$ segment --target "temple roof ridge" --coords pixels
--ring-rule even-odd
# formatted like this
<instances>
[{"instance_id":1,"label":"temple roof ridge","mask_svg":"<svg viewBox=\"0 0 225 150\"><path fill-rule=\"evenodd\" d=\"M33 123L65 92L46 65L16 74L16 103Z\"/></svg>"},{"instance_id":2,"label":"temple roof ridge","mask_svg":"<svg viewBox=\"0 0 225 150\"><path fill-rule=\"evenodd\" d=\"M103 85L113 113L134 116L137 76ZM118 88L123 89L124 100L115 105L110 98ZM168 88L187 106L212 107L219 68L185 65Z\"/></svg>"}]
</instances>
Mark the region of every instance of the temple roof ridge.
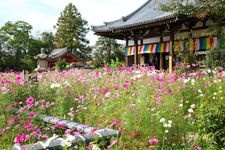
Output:
<instances>
[{"instance_id":1,"label":"temple roof ridge","mask_svg":"<svg viewBox=\"0 0 225 150\"><path fill-rule=\"evenodd\" d=\"M110 22L106 22L104 23L105 25L96 26L92 26L92 30L95 32L107 32L111 31L112 32L117 29L122 29L127 27L131 27L141 25L147 23L155 22L174 17L175 16L174 13L162 11L159 7L160 7L160 4L165 4L171 1L172 0L147 0L144 4L139 7L134 11L127 15L122 17L121 18Z\"/></svg>"}]
</instances>

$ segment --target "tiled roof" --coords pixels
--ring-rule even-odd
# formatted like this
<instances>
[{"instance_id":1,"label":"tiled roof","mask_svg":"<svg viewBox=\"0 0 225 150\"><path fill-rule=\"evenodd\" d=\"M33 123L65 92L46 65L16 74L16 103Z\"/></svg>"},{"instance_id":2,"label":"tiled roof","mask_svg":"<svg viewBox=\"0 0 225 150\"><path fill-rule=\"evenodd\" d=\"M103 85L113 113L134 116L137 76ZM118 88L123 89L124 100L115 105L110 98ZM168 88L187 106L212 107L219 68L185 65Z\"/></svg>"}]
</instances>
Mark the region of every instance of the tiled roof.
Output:
<instances>
[{"instance_id":1,"label":"tiled roof","mask_svg":"<svg viewBox=\"0 0 225 150\"><path fill-rule=\"evenodd\" d=\"M173 13L160 10L160 4L165 4L172 0L148 0L148 1L135 11L127 16L115 21L110 22L106 22L105 25L99 26L93 26L93 28L92 28L94 32L108 32L113 30L122 29L129 27L133 27L145 24L153 23L161 21L167 19L173 18L175 17Z\"/></svg>"},{"instance_id":2,"label":"tiled roof","mask_svg":"<svg viewBox=\"0 0 225 150\"><path fill-rule=\"evenodd\" d=\"M62 56L69 51L68 50L67 48L63 48L61 49L55 49L50 53L48 57L52 59L54 59Z\"/></svg>"}]
</instances>

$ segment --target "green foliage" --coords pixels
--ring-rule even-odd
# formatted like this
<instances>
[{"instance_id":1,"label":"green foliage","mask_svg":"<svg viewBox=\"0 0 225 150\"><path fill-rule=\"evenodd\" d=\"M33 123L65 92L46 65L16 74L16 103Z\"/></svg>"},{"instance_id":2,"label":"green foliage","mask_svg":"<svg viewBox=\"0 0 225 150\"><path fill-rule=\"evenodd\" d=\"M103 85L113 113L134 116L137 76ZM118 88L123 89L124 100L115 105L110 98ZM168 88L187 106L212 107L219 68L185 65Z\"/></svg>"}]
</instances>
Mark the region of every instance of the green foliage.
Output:
<instances>
[{"instance_id":1,"label":"green foliage","mask_svg":"<svg viewBox=\"0 0 225 150\"><path fill-rule=\"evenodd\" d=\"M6 65L12 69L16 69L17 70L21 69L20 66L20 65L24 63L20 60L28 53L29 44L29 41L31 37L30 33L32 28L32 26L27 23L23 21L18 21L14 23L10 22L7 22L4 26L0 28L0 49L1 53L6 54L2 56L13 56L9 63L9 64Z\"/></svg>"},{"instance_id":2,"label":"green foliage","mask_svg":"<svg viewBox=\"0 0 225 150\"><path fill-rule=\"evenodd\" d=\"M54 48L54 36L52 32L45 32L41 33L41 36L39 40L40 40L42 44L41 43L41 48L45 48L46 51L47 49L47 53L50 53Z\"/></svg>"},{"instance_id":3,"label":"green foliage","mask_svg":"<svg viewBox=\"0 0 225 150\"><path fill-rule=\"evenodd\" d=\"M16 70L21 70L26 69L30 71L32 71L35 67L36 69L36 61L33 57L40 53L40 48L44 48L48 49L49 53L52 50L53 46L54 38L52 33L43 32L40 38L36 38L36 39L31 36L31 32L32 26L26 22L22 21L18 21L14 23L10 22L5 23L5 25L0 28L0 71L7 71L11 69Z\"/></svg>"},{"instance_id":4,"label":"green foliage","mask_svg":"<svg viewBox=\"0 0 225 150\"><path fill-rule=\"evenodd\" d=\"M225 49L217 47L213 49L208 52L206 56L205 65L210 68L214 68L219 66L224 67L225 67Z\"/></svg>"},{"instance_id":5,"label":"green foliage","mask_svg":"<svg viewBox=\"0 0 225 150\"><path fill-rule=\"evenodd\" d=\"M90 58L90 53L91 49L90 48L86 46L86 45L90 42L86 40L85 37L88 31L87 22L87 21L83 19L75 6L71 3L69 3L65 8L58 19L58 21L55 28L57 29L55 36L56 47L58 48L62 48L66 47L69 49L71 49L76 56L84 60L86 60Z\"/></svg>"},{"instance_id":6,"label":"green foliage","mask_svg":"<svg viewBox=\"0 0 225 150\"><path fill-rule=\"evenodd\" d=\"M123 66L124 64L124 62L120 61L119 60L117 57L115 61L112 59L110 64L109 67L114 70L119 67Z\"/></svg>"},{"instance_id":7,"label":"green foliage","mask_svg":"<svg viewBox=\"0 0 225 150\"><path fill-rule=\"evenodd\" d=\"M69 64L70 63L68 63L64 60L60 60L62 61L58 61L56 64L56 68L59 72L60 71L66 70Z\"/></svg>"},{"instance_id":8,"label":"green foliage","mask_svg":"<svg viewBox=\"0 0 225 150\"><path fill-rule=\"evenodd\" d=\"M209 143L218 149L224 148L225 146L225 106L224 101L218 100L216 103L215 101L212 103L206 103L202 104L199 114L199 121L198 119L199 125L200 133L202 140L206 143L204 144Z\"/></svg>"},{"instance_id":9,"label":"green foliage","mask_svg":"<svg viewBox=\"0 0 225 150\"><path fill-rule=\"evenodd\" d=\"M122 50L122 45L118 43L117 42L115 39L107 38L103 37L99 37L98 42L97 40L95 47L96 45L96 51L94 53L94 63L96 67L101 67L105 65L109 65L115 63L115 62L117 63L122 62L120 63L121 65L124 60L124 52ZM119 65L118 63L117 65Z\"/></svg>"}]
</instances>

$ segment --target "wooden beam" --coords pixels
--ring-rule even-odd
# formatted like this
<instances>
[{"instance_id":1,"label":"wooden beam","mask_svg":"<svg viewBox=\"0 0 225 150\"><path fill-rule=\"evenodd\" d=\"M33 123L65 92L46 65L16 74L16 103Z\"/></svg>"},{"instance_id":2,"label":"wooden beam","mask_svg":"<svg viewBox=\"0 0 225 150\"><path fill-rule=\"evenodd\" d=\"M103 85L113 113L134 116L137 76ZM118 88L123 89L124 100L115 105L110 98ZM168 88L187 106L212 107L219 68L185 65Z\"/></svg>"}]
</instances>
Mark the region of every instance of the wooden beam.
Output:
<instances>
[{"instance_id":1,"label":"wooden beam","mask_svg":"<svg viewBox=\"0 0 225 150\"><path fill-rule=\"evenodd\" d=\"M138 67L139 62L138 61L138 38L136 37L134 38L135 50L135 63Z\"/></svg>"},{"instance_id":2,"label":"wooden beam","mask_svg":"<svg viewBox=\"0 0 225 150\"><path fill-rule=\"evenodd\" d=\"M172 73L173 72L173 68L172 70L173 66L173 58L174 44L174 34L173 30L171 30L170 37L170 44L169 59L169 73Z\"/></svg>"},{"instance_id":3,"label":"wooden beam","mask_svg":"<svg viewBox=\"0 0 225 150\"><path fill-rule=\"evenodd\" d=\"M160 69L162 72L163 68L163 53L160 53ZM160 41L162 44L163 40L163 34L160 38Z\"/></svg>"}]
</instances>

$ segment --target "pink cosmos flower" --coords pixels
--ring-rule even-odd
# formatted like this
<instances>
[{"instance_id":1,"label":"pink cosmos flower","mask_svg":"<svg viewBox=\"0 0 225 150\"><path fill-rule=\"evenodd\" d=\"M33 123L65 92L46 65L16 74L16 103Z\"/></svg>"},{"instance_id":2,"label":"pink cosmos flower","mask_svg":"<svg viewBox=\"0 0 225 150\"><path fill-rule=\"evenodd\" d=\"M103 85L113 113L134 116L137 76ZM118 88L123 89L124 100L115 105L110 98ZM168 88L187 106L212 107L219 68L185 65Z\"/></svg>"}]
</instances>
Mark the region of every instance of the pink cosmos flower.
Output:
<instances>
[{"instance_id":1,"label":"pink cosmos flower","mask_svg":"<svg viewBox=\"0 0 225 150\"><path fill-rule=\"evenodd\" d=\"M70 134L71 134L72 130L70 129L66 129L64 133L65 135Z\"/></svg>"},{"instance_id":2,"label":"pink cosmos flower","mask_svg":"<svg viewBox=\"0 0 225 150\"><path fill-rule=\"evenodd\" d=\"M198 145L196 149L198 150L202 150L203 149L199 146Z\"/></svg>"},{"instance_id":3,"label":"pink cosmos flower","mask_svg":"<svg viewBox=\"0 0 225 150\"><path fill-rule=\"evenodd\" d=\"M36 117L36 113L34 112L30 112L28 116L31 118L35 118Z\"/></svg>"},{"instance_id":4,"label":"pink cosmos flower","mask_svg":"<svg viewBox=\"0 0 225 150\"><path fill-rule=\"evenodd\" d=\"M159 104L161 103L161 97L159 97L161 96L157 97L156 101L158 105Z\"/></svg>"},{"instance_id":5,"label":"pink cosmos flower","mask_svg":"<svg viewBox=\"0 0 225 150\"><path fill-rule=\"evenodd\" d=\"M127 88L126 89L130 86L127 84L123 84L123 88Z\"/></svg>"},{"instance_id":6,"label":"pink cosmos flower","mask_svg":"<svg viewBox=\"0 0 225 150\"><path fill-rule=\"evenodd\" d=\"M114 140L114 142L113 140L109 146L106 147L109 149L114 145L116 145L118 142L118 140Z\"/></svg>"},{"instance_id":7,"label":"pink cosmos flower","mask_svg":"<svg viewBox=\"0 0 225 150\"><path fill-rule=\"evenodd\" d=\"M28 119L24 124L25 127L27 128L31 126L31 123Z\"/></svg>"},{"instance_id":8,"label":"pink cosmos flower","mask_svg":"<svg viewBox=\"0 0 225 150\"><path fill-rule=\"evenodd\" d=\"M21 102L19 100L15 100L17 101L14 101L13 105L16 106Z\"/></svg>"},{"instance_id":9,"label":"pink cosmos flower","mask_svg":"<svg viewBox=\"0 0 225 150\"><path fill-rule=\"evenodd\" d=\"M28 139L28 135L27 135L23 133L24 134L18 135L16 136L14 140L15 143L19 143L19 144L23 142L26 142Z\"/></svg>"},{"instance_id":10,"label":"pink cosmos flower","mask_svg":"<svg viewBox=\"0 0 225 150\"><path fill-rule=\"evenodd\" d=\"M48 108L52 105L51 104L50 102L46 102L45 107Z\"/></svg>"},{"instance_id":11,"label":"pink cosmos flower","mask_svg":"<svg viewBox=\"0 0 225 150\"><path fill-rule=\"evenodd\" d=\"M36 100L32 97L28 97L27 99L26 97L26 104L31 104Z\"/></svg>"},{"instance_id":12,"label":"pink cosmos flower","mask_svg":"<svg viewBox=\"0 0 225 150\"><path fill-rule=\"evenodd\" d=\"M153 145L157 145L159 141L157 138L151 138L149 141L150 144Z\"/></svg>"},{"instance_id":13,"label":"pink cosmos flower","mask_svg":"<svg viewBox=\"0 0 225 150\"><path fill-rule=\"evenodd\" d=\"M139 134L135 131L133 131L132 133L131 131L131 136L134 138Z\"/></svg>"},{"instance_id":14,"label":"pink cosmos flower","mask_svg":"<svg viewBox=\"0 0 225 150\"><path fill-rule=\"evenodd\" d=\"M57 128L61 128L65 126L65 124L63 123L56 123L55 126Z\"/></svg>"},{"instance_id":15,"label":"pink cosmos flower","mask_svg":"<svg viewBox=\"0 0 225 150\"><path fill-rule=\"evenodd\" d=\"M120 120L113 120L110 125L111 128L115 126L120 123Z\"/></svg>"},{"instance_id":16,"label":"pink cosmos flower","mask_svg":"<svg viewBox=\"0 0 225 150\"><path fill-rule=\"evenodd\" d=\"M81 133L76 131L75 130L72 134L75 136L79 136Z\"/></svg>"}]
</instances>

